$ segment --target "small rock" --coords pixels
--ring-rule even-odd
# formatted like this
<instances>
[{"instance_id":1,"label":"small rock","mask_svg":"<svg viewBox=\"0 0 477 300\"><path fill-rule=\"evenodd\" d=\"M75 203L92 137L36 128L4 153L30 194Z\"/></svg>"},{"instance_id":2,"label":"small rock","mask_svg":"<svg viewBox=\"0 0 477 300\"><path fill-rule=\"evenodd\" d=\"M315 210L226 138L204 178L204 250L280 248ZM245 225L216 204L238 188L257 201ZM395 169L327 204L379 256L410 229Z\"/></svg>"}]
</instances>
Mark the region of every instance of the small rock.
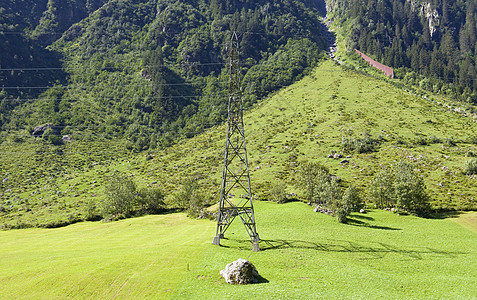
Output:
<instances>
[{"instance_id":1,"label":"small rock","mask_svg":"<svg viewBox=\"0 0 477 300\"><path fill-rule=\"evenodd\" d=\"M345 159L341 161L341 164L344 164L349 163L349 160Z\"/></svg>"},{"instance_id":2,"label":"small rock","mask_svg":"<svg viewBox=\"0 0 477 300\"><path fill-rule=\"evenodd\" d=\"M220 271L220 275L225 278L226 282L230 284L237 284L241 285L253 283L257 283L259 280L259 274L254 265L250 262L244 259L240 258L233 262L226 265L225 269Z\"/></svg>"},{"instance_id":3,"label":"small rock","mask_svg":"<svg viewBox=\"0 0 477 300\"><path fill-rule=\"evenodd\" d=\"M54 134L56 134L56 136L59 132L59 128L53 125L53 124L48 123L46 124L39 125L35 127L32 133L32 136L37 137L41 137L44 133L45 131L49 129L53 130Z\"/></svg>"},{"instance_id":4,"label":"small rock","mask_svg":"<svg viewBox=\"0 0 477 300\"><path fill-rule=\"evenodd\" d=\"M342 158L342 154L338 153L335 153L333 157L336 159Z\"/></svg>"},{"instance_id":5,"label":"small rock","mask_svg":"<svg viewBox=\"0 0 477 300\"><path fill-rule=\"evenodd\" d=\"M360 209L360 213L364 214L367 212L363 209Z\"/></svg>"}]
</instances>

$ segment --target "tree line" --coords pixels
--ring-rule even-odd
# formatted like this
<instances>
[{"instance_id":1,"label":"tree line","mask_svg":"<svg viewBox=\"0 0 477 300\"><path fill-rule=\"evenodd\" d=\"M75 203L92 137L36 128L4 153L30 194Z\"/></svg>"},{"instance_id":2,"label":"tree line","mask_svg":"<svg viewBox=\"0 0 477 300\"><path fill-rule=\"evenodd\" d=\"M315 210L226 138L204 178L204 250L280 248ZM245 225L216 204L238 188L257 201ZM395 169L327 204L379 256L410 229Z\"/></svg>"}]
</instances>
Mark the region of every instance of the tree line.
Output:
<instances>
[{"instance_id":1,"label":"tree line","mask_svg":"<svg viewBox=\"0 0 477 300\"><path fill-rule=\"evenodd\" d=\"M356 48L386 65L396 68L401 77L405 77L415 84L419 84L424 88L434 92L452 95L462 100L473 103L477 103L477 83L476 79L477 69L477 1L454 1L442 0L422 1L392 0L371 0L365 1L345 0L336 2L333 7L337 20L348 31L347 46L350 50Z\"/></svg>"}]
</instances>

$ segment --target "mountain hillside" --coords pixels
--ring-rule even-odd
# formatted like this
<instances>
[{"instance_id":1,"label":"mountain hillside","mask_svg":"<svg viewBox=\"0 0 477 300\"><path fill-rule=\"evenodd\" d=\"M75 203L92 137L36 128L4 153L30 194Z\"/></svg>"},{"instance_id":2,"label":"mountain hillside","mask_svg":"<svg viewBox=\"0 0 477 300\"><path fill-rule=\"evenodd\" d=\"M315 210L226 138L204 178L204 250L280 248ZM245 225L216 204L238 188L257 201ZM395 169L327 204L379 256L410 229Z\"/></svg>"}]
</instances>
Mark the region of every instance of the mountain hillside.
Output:
<instances>
[{"instance_id":1,"label":"mountain hillside","mask_svg":"<svg viewBox=\"0 0 477 300\"><path fill-rule=\"evenodd\" d=\"M149 0L134 1L128 0L93 1L41 2L31 5L32 14L30 19L24 1L10 0L0 6L6 13L0 21L0 46L4 54L0 59L0 112L1 130L13 132L24 130L31 134L36 126L49 123L56 127L58 136L76 134L78 140L85 134L95 137L101 135L125 138L135 151L166 147L180 137L190 137L224 120L226 106L219 100L227 91L227 49L233 30L239 34L241 55L243 59L244 93L245 105L249 106L281 86L291 84L315 63L327 45L319 19L319 6L313 1L290 0L275 2L225 1L191 0L187 1Z\"/></svg>"},{"instance_id":2,"label":"mountain hillside","mask_svg":"<svg viewBox=\"0 0 477 300\"><path fill-rule=\"evenodd\" d=\"M429 91L436 93L448 95L465 102L477 104L477 50L476 46L477 36L477 1L419 0L372 0L368 1L346 0L327 0L328 16L343 39L341 46L350 52L355 48L371 56L381 63L395 68L399 77L405 79L408 83L419 85Z\"/></svg>"},{"instance_id":3,"label":"mountain hillside","mask_svg":"<svg viewBox=\"0 0 477 300\"><path fill-rule=\"evenodd\" d=\"M368 196L368 188L372 177L381 170L402 160L412 163L416 173L424 178L433 209L477 210L475 198L476 192L475 175L465 175L466 164L477 153L476 124L472 118L447 105L446 98L406 91L391 84L341 67L328 60L323 62L308 76L255 106L245 114L244 118L253 192L258 199L271 200L270 190L279 183L284 184L288 193L293 193L297 199L304 199L303 191L298 188L297 177L304 162L318 161L342 179L342 185L356 185L370 207L374 207ZM203 207L215 204L218 198L225 142L225 125L220 125L190 139L185 139L168 149L151 151L138 154L129 151L123 143L104 139L97 142L73 142L55 146L32 137L19 142L12 139L0 145L0 166L5 175L0 183L1 197L1 218L4 227L55 226L83 220L89 208L97 208L105 196L104 182L117 170L129 175L139 187L160 188L165 195L165 202L175 207L175 196L189 180L197 182ZM348 147L349 141L366 138L376 141L373 151L361 153ZM327 157L334 152L344 157L337 159Z\"/></svg>"}]
</instances>

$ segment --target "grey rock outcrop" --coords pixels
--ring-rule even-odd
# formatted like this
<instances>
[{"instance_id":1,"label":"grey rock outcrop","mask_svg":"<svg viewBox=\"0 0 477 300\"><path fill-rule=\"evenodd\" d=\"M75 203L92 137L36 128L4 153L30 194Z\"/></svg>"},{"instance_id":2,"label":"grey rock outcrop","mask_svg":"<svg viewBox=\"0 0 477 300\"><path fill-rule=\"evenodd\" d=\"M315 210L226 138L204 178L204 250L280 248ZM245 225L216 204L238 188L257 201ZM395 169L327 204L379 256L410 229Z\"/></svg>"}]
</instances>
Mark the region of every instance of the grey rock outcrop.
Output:
<instances>
[{"instance_id":1,"label":"grey rock outcrop","mask_svg":"<svg viewBox=\"0 0 477 300\"><path fill-rule=\"evenodd\" d=\"M259 282L259 274L254 265L250 262L244 259L240 258L233 262L226 265L225 269L220 271L220 275L225 278L226 282L232 284L237 284L241 285L255 283Z\"/></svg>"},{"instance_id":2,"label":"grey rock outcrop","mask_svg":"<svg viewBox=\"0 0 477 300\"><path fill-rule=\"evenodd\" d=\"M52 124L49 123L45 124L39 125L35 127L32 133L32 136L36 137L40 137L43 136L44 132L48 130L49 129L53 130L54 134L58 134L59 133L59 129L55 126Z\"/></svg>"}]
</instances>

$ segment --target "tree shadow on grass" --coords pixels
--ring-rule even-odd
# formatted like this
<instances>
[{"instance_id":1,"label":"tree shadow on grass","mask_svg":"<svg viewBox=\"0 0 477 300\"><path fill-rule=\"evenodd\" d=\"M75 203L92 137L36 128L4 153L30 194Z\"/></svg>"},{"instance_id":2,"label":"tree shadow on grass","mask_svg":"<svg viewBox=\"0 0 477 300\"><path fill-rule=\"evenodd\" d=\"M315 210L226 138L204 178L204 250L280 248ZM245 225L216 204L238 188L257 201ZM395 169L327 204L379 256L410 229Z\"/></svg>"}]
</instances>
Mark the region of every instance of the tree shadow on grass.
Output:
<instances>
[{"instance_id":1,"label":"tree shadow on grass","mask_svg":"<svg viewBox=\"0 0 477 300\"><path fill-rule=\"evenodd\" d=\"M368 223L363 221L350 218L348 218L347 223L348 225L365 227L369 228L385 230L402 230L399 228L395 228L391 227L383 226L372 225ZM368 220L373 220L373 218L367 217ZM353 216L354 218L358 218L358 217L359 216ZM363 218L362 216L359 218Z\"/></svg>"},{"instance_id":2,"label":"tree shadow on grass","mask_svg":"<svg viewBox=\"0 0 477 300\"><path fill-rule=\"evenodd\" d=\"M431 219L441 219L454 218L458 218L462 213L463 212L455 211L436 211L429 213L426 217L426 218Z\"/></svg>"}]
</instances>

